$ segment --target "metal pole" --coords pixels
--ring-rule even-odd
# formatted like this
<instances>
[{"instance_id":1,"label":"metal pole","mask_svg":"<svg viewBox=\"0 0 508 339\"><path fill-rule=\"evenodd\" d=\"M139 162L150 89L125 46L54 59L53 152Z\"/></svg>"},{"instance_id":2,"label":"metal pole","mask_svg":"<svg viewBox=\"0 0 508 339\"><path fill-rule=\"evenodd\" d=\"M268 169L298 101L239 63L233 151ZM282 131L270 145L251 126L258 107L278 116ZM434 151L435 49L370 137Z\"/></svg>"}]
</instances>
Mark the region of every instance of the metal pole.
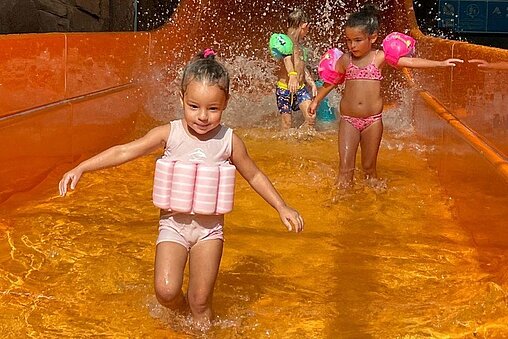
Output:
<instances>
[{"instance_id":1,"label":"metal pole","mask_svg":"<svg viewBox=\"0 0 508 339\"><path fill-rule=\"evenodd\" d=\"M138 0L133 0L133 4L134 18L134 32L136 32L138 28Z\"/></svg>"}]
</instances>

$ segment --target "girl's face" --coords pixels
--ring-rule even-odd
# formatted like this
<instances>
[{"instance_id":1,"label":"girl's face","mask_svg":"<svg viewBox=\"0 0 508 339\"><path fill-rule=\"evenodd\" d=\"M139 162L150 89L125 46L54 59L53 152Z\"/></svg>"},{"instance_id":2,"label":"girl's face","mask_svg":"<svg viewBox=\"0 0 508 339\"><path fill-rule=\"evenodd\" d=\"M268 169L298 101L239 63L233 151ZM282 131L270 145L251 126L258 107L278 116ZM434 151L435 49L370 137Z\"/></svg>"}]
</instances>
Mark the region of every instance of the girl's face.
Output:
<instances>
[{"instance_id":1,"label":"girl's face","mask_svg":"<svg viewBox=\"0 0 508 339\"><path fill-rule=\"evenodd\" d=\"M300 27L300 34L299 38L302 39L308 34L309 30L309 23L303 23Z\"/></svg>"},{"instance_id":2,"label":"girl's face","mask_svg":"<svg viewBox=\"0 0 508 339\"><path fill-rule=\"evenodd\" d=\"M346 41L348 48L351 52L353 56L357 57L361 57L367 54L371 51L372 45L377 39L377 33L370 35L367 34L362 27L346 27L345 29Z\"/></svg>"},{"instance_id":3,"label":"girl's face","mask_svg":"<svg viewBox=\"0 0 508 339\"><path fill-rule=\"evenodd\" d=\"M229 99L224 90L217 85L210 85L205 82L192 80L187 86L185 93L181 93L181 101L184 112L184 117L189 133L201 139L206 139L220 125L222 113L226 106Z\"/></svg>"}]
</instances>

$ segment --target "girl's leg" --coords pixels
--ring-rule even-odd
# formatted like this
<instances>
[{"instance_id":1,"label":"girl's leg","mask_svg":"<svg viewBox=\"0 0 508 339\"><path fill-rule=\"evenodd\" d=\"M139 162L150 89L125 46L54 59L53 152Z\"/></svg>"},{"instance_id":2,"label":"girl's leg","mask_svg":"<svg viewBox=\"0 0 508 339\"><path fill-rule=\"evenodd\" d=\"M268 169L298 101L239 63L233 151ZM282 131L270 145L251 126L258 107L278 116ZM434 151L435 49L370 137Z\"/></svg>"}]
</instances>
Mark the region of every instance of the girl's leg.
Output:
<instances>
[{"instance_id":1,"label":"girl's leg","mask_svg":"<svg viewBox=\"0 0 508 339\"><path fill-rule=\"evenodd\" d=\"M377 158L381 140L383 132L383 125L382 120L378 120L361 132L361 140L360 144L361 148L361 157L362 167L364 171L365 175L367 179L373 178L377 178L377 172L376 168L377 162Z\"/></svg>"},{"instance_id":2,"label":"girl's leg","mask_svg":"<svg viewBox=\"0 0 508 339\"><path fill-rule=\"evenodd\" d=\"M156 296L159 302L164 306L173 309L183 309L185 305L185 299L182 291L183 277L185 267L187 259L188 252L186 248L180 244L173 242L161 242L156 246L155 269L155 281L154 281Z\"/></svg>"},{"instance_id":3,"label":"girl's leg","mask_svg":"<svg viewBox=\"0 0 508 339\"><path fill-rule=\"evenodd\" d=\"M343 119L341 119L339 126L338 138L339 146L339 173L336 184L340 188L346 188L351 187L353 180L357 151L360 140L360 132L348 122Z\"/></svg>"},{"instance_id":4,"label":"girl's leg","mask_svg":"<svg viewBox=\"0 0 508 339\"><path fill-rule=\"evenodd\" d=\"M194 320L201 326L209 327L212 317L212 299L214 287L218 272L223 250L223 241L219 239L207 240L199 242L192 247L190 251L189 264L189 284L187 297Z\"/></svg>"}]
</instances>

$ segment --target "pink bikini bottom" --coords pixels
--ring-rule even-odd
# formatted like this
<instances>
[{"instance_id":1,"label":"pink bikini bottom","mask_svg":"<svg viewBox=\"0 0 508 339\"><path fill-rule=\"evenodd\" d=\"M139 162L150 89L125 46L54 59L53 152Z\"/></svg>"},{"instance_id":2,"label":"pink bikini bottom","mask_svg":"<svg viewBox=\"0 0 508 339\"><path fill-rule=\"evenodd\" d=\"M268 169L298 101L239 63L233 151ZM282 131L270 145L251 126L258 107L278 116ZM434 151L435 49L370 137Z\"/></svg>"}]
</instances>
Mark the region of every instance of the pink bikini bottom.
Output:
<instances>
[{"instance_id":1,"label":"pink bikini bottom","mask_svg":"<svg viewBox=\"0 0 508 339\"><path fill-rule=\"evenodd\" d=\"M341 118L348 122L350 124L359 131L361 132L371 125L375 122L382 119L382 113L362 118L343 115L341 115Z\"/></svg>"}]
</instances>

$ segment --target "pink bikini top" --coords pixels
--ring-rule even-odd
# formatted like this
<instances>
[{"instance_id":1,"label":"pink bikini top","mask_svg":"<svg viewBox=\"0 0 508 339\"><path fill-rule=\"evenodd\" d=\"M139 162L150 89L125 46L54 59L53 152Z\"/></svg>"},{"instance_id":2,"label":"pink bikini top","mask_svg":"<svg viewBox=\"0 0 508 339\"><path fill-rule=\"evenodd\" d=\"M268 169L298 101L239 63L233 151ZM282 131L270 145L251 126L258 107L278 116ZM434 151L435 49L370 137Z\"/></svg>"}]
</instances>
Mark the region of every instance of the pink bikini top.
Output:
<instances>
[{"instance_id":1,"label":"pink bikini top","mask_svg":"<svg viewBox=\"0 0 508 339\"><path fill-rule=\"evenodd\" d=\"M376 66L374 62L378 52L377 50L372 61L367 66L363 67L359 67L352 62L352 57L350 57L350 62L346 68L345 79L348 80L380 80L383 78L380 69Z\"/></svg>"}]
</instances>

